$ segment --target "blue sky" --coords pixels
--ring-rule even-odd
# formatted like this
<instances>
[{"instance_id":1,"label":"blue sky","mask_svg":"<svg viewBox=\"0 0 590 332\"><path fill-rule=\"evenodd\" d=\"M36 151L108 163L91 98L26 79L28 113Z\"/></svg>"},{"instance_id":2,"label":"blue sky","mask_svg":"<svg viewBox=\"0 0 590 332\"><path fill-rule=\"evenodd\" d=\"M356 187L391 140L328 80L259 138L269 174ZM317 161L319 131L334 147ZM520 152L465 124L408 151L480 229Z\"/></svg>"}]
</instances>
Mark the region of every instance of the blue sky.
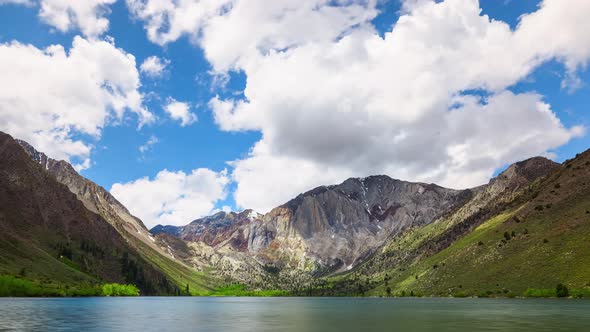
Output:
<instances>
[{"instance_id":1,"label":"blue sky","mask_svg":"<svg viewBox=\"0 0 590 332\"><path fill-rule=\"evenodd\" d=\"M140 9L132 13L125 1L103 2L97 15L108 20L109 25L105 32L90 36L83 33L81 19L62 31L40 14L39 4L35 0L29 5L11 3L0 5L0 43L7 45L14 41L41 49L58 44L69 51L76 36L90 40L107 40L120 51L134 56L141 86L136 89L142 96L142 106L156 118L141 127L135 112L125 112L120 120L107 120L99 126L100 134L94 136L76 129L68 130L68 137L92 146L88 155L64 154L74 164L90 158L90 167L81 171L83 175L108 189L121 185L114 193L150 226L157 222L188 223L193 219L220 209L239 209L251 206L264 210L307 188L342 180L348 176L366 176L376 172L407 180L434 181L457 187L473 185L496 173L510 162L539 153L550 154L557 162L572 157L590 146L590 140L581 129L568 137L564 131L556 132L554 141L541 139L542 133L533 131L531 147L504 151L486 142L481 148L489 150L490 157L484 153L475 160L463 161L451 160L431 168L421 165L431 163L429 159L419 162L405 149L383 155L392 162L374 162L374 155L361 156L346 166L347 155L370 150L373 145L351 149L321 143L342 134L343 127L330 127L333 117L320 117L321 108L295 100L299 94L275 97L278 101L290 100L293 104L278 103L264 93L277 93L263 88L265 80L260 75L267 67L257 67L257 61L272 59L272 52L285 52L285 57L297 54L303 58L311 44L329 48L349 34L363 36L362 29L374 29L381 39L396 25L400 16L418 12L416 1L407 1L405 10L399 0L382 1L374 6L363 1L361 11L376 10L374 14L357 13L359 23L353 22L346 28L321 40L277 32L253 42L260 53L238 53L241 60L225 66L223 56L210 55L218 44L231 49L232 39L223 34L215 34L210 26L179 26L181 33L165 41L147 37L146 30L153 21ZM457 91L451 94L491 97L505 91L516 95L535 93L550 108L565 129L589 127L586 106L590 103L590 74L585 65L587 59L576 59L575 77L579 80L575 87L563 85L569 71L565 60L569 54L551 55L525 75L507 78L508 82L490 89ZM142 200L136 197L147 189L134 182L146 177L153 191L158 189L155 178L162 170L189 174L196 169L206 169L216 174L223 172L222 194L201 193L186 187L195 185L189 181L179 186L188 193L171 193L153 201ZM541 0L498 1L480 0L481 14L506 23L515 31L521 15L537 11ZM172 99L186 103L199 120L183 127L163 109ZM243 114L244 118L219 121L221 111L215 111L211 100L246 102L248 106L232 108L234 112ZM139 71L139 67L150 55L167 60L168 64L159 77L152 77ZM313 107L313 111L300 117L318 116L318 120L289 120L293 125L285 125L282 119L271 125L276 115ZM400 122L398 132L378 137L391 140L381 147L384 152L395 147L391 137L405 137L404 123L411 123L402 115L386 119ZM181 211L192 199L209 201L200 208ZM433 145L433 151L421 151L421 155L431 154L433 159L448 151ZM143 153L138 149L153 136L158 141ZM467 176L451 174L446 165L455 165L457 172L474 174ZM366 95L378 95L388 81L384 78L383 84ZM151 214L141 215L145 205L157 206ZM318 35L333 28L335 24L318 27ZM1 131L10 128L11 122L0 119ZM332 119L320 126L326 130L320 134L313 124L321 122ZM176 23L172 21L157 28L160 33ZM251 151L257 143L264 146L265 152ZM477 145L477 137L466 136L465 140ZM513 122L509 113L497 121ZM299 142L314 134L319 135L305 144ZM462 0L449 5L463 10ZM461 138L452 138L454 146L461 146ZM293 84L307 85L303 76ZM480 84L497 84L494 77ZM276 62L277 71L285 68L282 62ZM416 149L423 149L422 142L415 141ZM443 65L434 71L451 71ZM286 72L284 77L288 82L293 73ZM237 11L239 0L228 12ZM344 137L341 145L353 145ZM318 7L331 5L316 0ZM252 114L259 109L263 110L260 117ZM256 29L251 25L234 29ZM69 16L73 22L76 14L74 10ZM359 99L370 105L374 100ZM281 42L293 38L285 47ZM544 50L539 55L558 51ZM298 132L289 137L283 132ZM480 106L492 101L480 100ZM393 110L399 105L386 104ZM532 119L529 126L539 126ZM247 161L235 165L231 161ZM345 78L354 82L355 76ZM529 130L525 124L523 135Z\"/></svg>"}]
</instances>

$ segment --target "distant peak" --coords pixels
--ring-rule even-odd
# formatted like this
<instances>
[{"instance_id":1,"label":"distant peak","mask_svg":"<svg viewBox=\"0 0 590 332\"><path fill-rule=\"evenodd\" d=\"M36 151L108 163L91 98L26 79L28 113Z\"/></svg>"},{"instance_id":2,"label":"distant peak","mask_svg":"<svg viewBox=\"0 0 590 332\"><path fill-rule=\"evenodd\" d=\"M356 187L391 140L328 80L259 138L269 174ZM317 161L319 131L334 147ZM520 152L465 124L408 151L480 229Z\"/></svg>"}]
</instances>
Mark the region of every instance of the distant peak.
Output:
<instances>
[{"instance_id":1,"label":"distant peak","mask_svg":"<svg viewBox=\"0 0 590 332\"><path fill-rule=\"evenodd\" d=\"M33 147L32 145L25 141L19 139L15 139L15 140L27 153L33 160L41 164L46 167L47 163L50 159L42 152L40 152Z\"/></svg>"},{"instance_id":2,"label":"distant peak","mask_svg":"<svg viewBox=\"0 0 590 332\"><path fill-rule=\"evenodd\" d=\"M511 179L518 176L526 178L528 180L533 180L546 175L552 171L559 167L559 164L545 157L538 156L511 164L506 170L499 174L497 178L506 179Z\"/></svg>"}]
</instances>

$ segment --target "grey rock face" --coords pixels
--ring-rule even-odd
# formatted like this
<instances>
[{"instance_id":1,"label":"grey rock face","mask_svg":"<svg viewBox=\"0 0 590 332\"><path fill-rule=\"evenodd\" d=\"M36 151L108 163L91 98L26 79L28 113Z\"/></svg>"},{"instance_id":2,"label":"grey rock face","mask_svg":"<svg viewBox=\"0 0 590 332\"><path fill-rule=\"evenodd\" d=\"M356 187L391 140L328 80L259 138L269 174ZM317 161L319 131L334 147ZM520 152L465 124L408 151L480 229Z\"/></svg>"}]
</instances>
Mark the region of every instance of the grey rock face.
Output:
<instances>
[{"instance_id":1,"label":"grey rock face","mask_svg":"<svg viewBox=\"0 0 590 332\"><path fill-rule=\"evenodd\" d=\"M227 243L234 249L238 251L246 251L248 248L247 238L244 236L245 226L261 217L259 214L251 210L246 210L240 213L232 212L219 212L213 215L195 220L184 226L169 226L157 225L149 231L154 234L158 234L163 233L175 236L183 240L193 242L203 242L210 246L216 246Z\"/></svg>"},{"instance_id":2,"label":"grey rock face","mask_svg":"<svg viewBox=\"0 0 590 332\"><path fill-rule=\"evenodd\" d=\"M291 229L302 237L307 244L308 254L315 258L322 266L330 267L336 271L350 269L384 243L389 237L394 236L406 229L428 224L452 209L463 204L468 197L467 192L444 188L431 184L405 182L381 175L361 179L355 178L347 180L340 185L317 188L299 196L282 206L291 212L290 225Z\"/></svg>"},{"instance_id":3,"label":"grey rock face","mask_svg":"<svg viewBox=\"0 0 590 332\"><path fill-rule=\"evenodd\" d=\"M252 255L262 264L269 264L311 271L322 270L332 272L350 269L379 247L389 238L408 228L425 225L462 204L470 197L470 192L447 189L431 184L405 182L385 176L372 176L364 179L352 178L338 185L318 187L299 196L263 216L249 210L239 213L219 213L209 217L198 219L183 227L157 226L151 232L172 234L186 241L202 242L217 248L229 248Z\"/></svg>"}]
</instances>

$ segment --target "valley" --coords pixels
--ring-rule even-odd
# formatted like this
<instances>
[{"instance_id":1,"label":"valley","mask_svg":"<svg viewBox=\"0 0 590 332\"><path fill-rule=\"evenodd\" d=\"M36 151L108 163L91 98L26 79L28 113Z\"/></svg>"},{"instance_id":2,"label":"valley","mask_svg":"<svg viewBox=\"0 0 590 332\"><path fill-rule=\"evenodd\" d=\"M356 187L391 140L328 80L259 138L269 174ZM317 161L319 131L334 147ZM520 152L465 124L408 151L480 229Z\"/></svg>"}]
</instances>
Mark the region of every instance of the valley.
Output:
<instances>
[{"instance_id":1,"label":"valley","mask_svg":"<svg viewBox=\"0 0 590 332\"><path fill-rule=\"evenodd\" d=\"M348 179L340 184L318 187L302 194L262 215L249 209L239 212L221 212L189 222L184 226L159 225L149 230L106 190L80 175L67 162L50 159L27 143L2 134L0 144L0 230L0 274L56 291L48 294L83 295L70 290L86 289L109 283L134 284L142 295L211 295L272 296L303 295L328 296L453 296L504 297L544 295L556 296L555 285L564 284L572 297L590 297L590 151L562 164L538 156L511 165L485 185L465 190L448 189L433 184L406 182L382 175Z\"/></svg>"}]
</instances>

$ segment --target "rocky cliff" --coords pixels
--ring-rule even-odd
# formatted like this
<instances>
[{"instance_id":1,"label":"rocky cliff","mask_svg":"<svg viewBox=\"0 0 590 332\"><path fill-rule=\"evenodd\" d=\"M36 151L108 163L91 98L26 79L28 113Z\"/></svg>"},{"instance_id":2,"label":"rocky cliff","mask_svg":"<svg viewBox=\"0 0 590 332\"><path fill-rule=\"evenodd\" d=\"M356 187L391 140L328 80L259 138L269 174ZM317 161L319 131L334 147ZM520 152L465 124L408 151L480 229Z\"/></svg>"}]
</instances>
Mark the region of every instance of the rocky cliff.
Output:
<instances>
[{"instance_id":1,"label":"rocky cliff","mask_svg":"<svg viewBox=\"0 0 590 332\"><path fill-rule=\"evenodd\" d=\"M158 226L152 229L152 233L166 233L190 242L202 242L217 249L226 248L254 257L261 263L313 272L335 272L349 270L382 245L389 238L409 228L425 225L464 204L471 196L471 192L447 189L433 184L413 183L393 179L386 176L373 176L362 179L354 178L337 185L319 187L302 194L265 215L261 215L249 210L238 213L221 213L196 220L184 227Z\"/></svg>"}]
</instances>

